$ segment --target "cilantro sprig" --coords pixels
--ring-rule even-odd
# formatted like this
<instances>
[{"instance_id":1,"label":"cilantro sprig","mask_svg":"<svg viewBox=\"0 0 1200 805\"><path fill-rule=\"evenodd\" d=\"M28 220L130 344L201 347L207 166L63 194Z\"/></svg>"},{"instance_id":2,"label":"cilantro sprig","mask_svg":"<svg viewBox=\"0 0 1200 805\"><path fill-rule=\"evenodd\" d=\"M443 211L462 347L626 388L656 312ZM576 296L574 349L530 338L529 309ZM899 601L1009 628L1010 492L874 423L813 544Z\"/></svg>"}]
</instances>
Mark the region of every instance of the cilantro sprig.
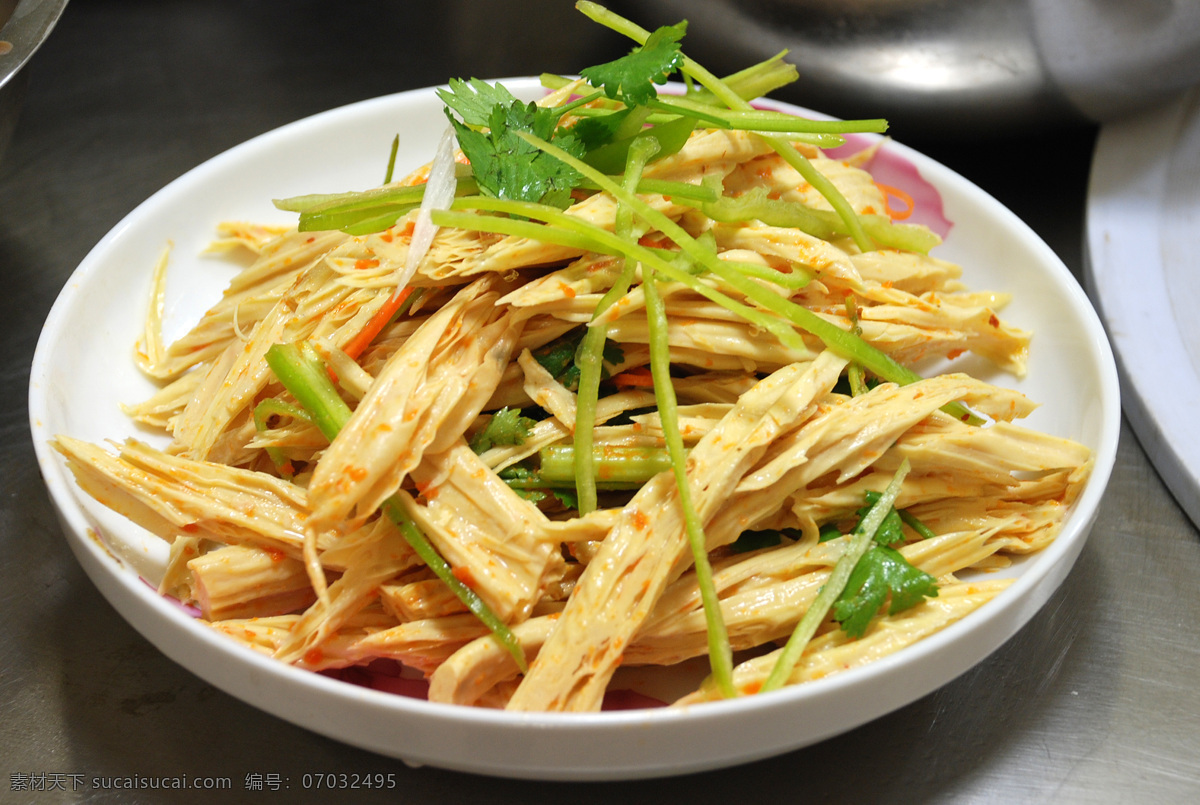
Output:
<instances>
[{"instance_id":1,"label":"cilantro sprig","mask_svg":"<svg viewBox=\"0 0 1200 805\"><path fill-rule=\"evenodd\" d=\"M609 98L622 100L627 106L647 105L658 96L654 84L665 84L670 76L685 63L679 40L686 34L687 22L683 21L674 25L664 26L653 32L642 45L635 47L626 55L613 61L582 70L580 74L594 87L601 88Z\"/></svg>"},{"instance_id":2,"label":"cilantro sprig","mask_svg":"<svg viewBox=\"0 0 1200 805\"><path fill-rule=\"evenodd\" d=\"M852 637L861 637L887 601L887 614L896 614L920 603L928 597L936 597L938 593L937 583L934 577L910 564L899 551L876 543L857 562L847 581L845 589L832 608L833 618L840 623L842 630Z\"/></svg>"},{"instance_id":3,"label":"cilantro sprig","mask_svg":"<svg viewBox=\"0 0 1200 805\"><path fill-rule=\"evenodd\" d=\"M480 191L496 198L543 203L561 208L569 207L572 191L582 182L582 176L571 166L537 148L519 136L518 132L533 133L576 157L585 155L584 145L570 132L556 131L561 112L515 99L496 102L488 112L485 130L466 122L477 120L480 113L480 91L473 86L468 98L453 98L454 106L448 105L446 113L455 130L460 147L470 163ZM468 117L462 122L450 112L451 108L467 110ZM489 97L499 97L501 93L490 93Z\"/></svg>"}]
</instances>

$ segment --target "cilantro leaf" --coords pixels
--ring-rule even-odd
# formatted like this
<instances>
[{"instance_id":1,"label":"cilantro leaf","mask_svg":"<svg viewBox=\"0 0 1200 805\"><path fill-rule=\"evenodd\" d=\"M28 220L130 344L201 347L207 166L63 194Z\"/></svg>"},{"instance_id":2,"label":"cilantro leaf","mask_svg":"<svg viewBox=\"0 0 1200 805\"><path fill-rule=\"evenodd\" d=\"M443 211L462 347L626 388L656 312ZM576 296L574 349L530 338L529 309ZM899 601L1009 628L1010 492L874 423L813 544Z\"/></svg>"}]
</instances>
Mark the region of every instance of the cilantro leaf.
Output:
<instances>
[{"instance_id":1,"label":"cilantro leaf","mask_svg":"<svg viewBox=\"0 0 1200 805\"><path fill-rule=\"evenodd\" d=\"M842 537L843 533L839 529L836 524L830 523L821 526L819 530L818 542L821 543Z\"/></svg>"},{"instance_id":2,"label":"cilantro leaf","mask_svg":"<svg viewBox=\"0 0 1200 805\"><path fill-rule=\"evenodd\" d=\"M484 127L489 125L492 110L497 106L508 106L517 100L504 86L498 83L493 85L476 78L466 81L459 79L451 79L448 83L449 89L438 89L436 93L446 106L458 113L466 125L473 127Z\"/></svg>"},{"instance_id":3,"label":"cilantro leaf","mask_svg":"<svg viewBox=\"0 0 1200 805\"><path fill-rule=\"evenodd\" d=\"M888 546L905 540L903 529L903 522L896 509L892 508L885 517L874 536L874 541L879 545ZM863 518L881 495L877 492L869 491L865 496L868 504L856 513Z\"/></svg>"},{"instance_id":4,"label":"cilantro leaf","mask_svg":"<svg viewBox=\"0 0 1200 805\"><path fill-rule=\"evenodd\" d=\"M494 414L483 429L474 435L470 443L471 449L477 453L481 453L495 446L518 445L523 443L529 434L529 428L534 424L534 420L521 416L521 410L504 407Z\"/></svg>"},{"instance_id":5,"label":"cilantro leaf","mask_svg":"<svg viewBox=\"0 0 1200 805\"><path fill-rule=\"evenodd\" d=\"M870 622L890 595L889 614L895 614L919 603L927 597L936 597L938 593L936 579L912 565L895 549L875 544L865 553L852 570L844 590L832 607L833 615L847 634L857 638L864 634Z\"/></svg>"},{"instance_id":6,"label":"cilantro leaf","mask_svg":"<svg viewBox=\"0 0 1200 805\"><path fill-rule=\"evenodd\" d=\"M521 498L535 505L543 501L547 498L547 494L544 490L538 489L532 489L514 488L513 491Z\"/></svg>"},{"instance_id":7,"label":"cilantro leaf","mask_svg":"<svg viewBox=\"0 0 1200 805\"><path fill-rule=\"evenodd\" d=\"M623 172L629 150L633 142L644 137L655 137L660 147L651 160L652 162L677 153L687 142L698 121L693 118L680 118L648 128L632 137L628 137L597 145L589 150L585 160L588 164L604 173L619 174Z\"/></svg>"},{"instance_id":8,"label":"cilantro leaf","mask_svg":"<svg viewBox=\"0 0 1200 805\"><path fill-rule=\"evenodd\" d=\"M907 525L915 532L920 539L926 539L937 535L934 532L906 509L897 509L893 508L876 534L875 541L884 545L890 545L907 539L901 524ZM875 491L867 491L864 496L868 504L858 511L859 517L864 516L869 509L880 497L880 493Z\"/></svg>"},{"instance_id":9,"label":"cilantro leaf","mask_svg":"<svg viewBox=\"0 0 1200 805\"><path fill-rule=\"evenodd\" d=\"M559 116L558 111L515 100L494 105L488 114L485 132L455 118L448 107L445 113L455 129L460 147L470 163L476 180L482 192L497 198L545 203L564 208L570 204L570 192L581 183L582 177L576 170L555 157L540 150L520 137L516 132L529 132L542 139L553 139L554 144L576 157L583 157L583 145L570 133L554 135ZM478 110L470 106L469 112L474 120Z\"/></svg>"},{"instance_id":10,"label":"cilantro leaf","mask_svg":"<svg viewBox=\"0 0 1200 805\"><path fill-rule=\"evenodd\" d=\"M555 378L560 378L574 364L574 357L585 333L584 327L573 329L565 334L532 352L534 358Z\"/></svg>"},{"instance_id":11,"label":"cilantro leaf","mask_svg":"<svg viewBox=\"0 0 1200 805\"><path fill-rule=\"evenodd\" d=\"M785 537L791 540L798 540L803 536L798 530L789 528L779 529L750 530L742 532L736 540L728 546L730 550L734 554L749 552L782 544Z\"/></svg>"},{"instance_id":12,"label":"cilantro leaf","mask_svg":"<svg viewBox=\"0 0 1200 805\"><path fill-rule=\"evenodd\" d=\"M569 127L569 131L578 138L589 152L597 148L612 142L616 137L617 131L629 116L631 110L627 108L605 114L582 118Z\"/></svg>"},{"instance_id":13,"label":"cilantro leaf","mask_svg":"<svg viewBox=\"0 0 1200 805\"><path fill-rule=\"evenodd\" d=\"M578 497L575 490L554 488L549 490L552 495L567 509L578 510L579 506L578 501Z\"/></svg>"},{"instance_id":14,"label":"cilantro leaf","mask_svg":"<svg viewBox=\"0 0 1200 805\"><path fill-rule=\"evenodd\" d=\"M527 465L522 463L518 463L507 467L501 470L498 474L501 479L510 482L510 486L523 484L528 487L530 485L524 482L536 482L539 478L538 473Z\"/></svg>"},{"instance_id":15,"label":"cilantro leaf","mask_svg":"<svg viewBox=\"0 0 1200 805\"><path fill-rule=\"evenodd\" d=\"M544 483L538 471L524 464L519 463L505 468L498 473L499 477L507 483L517 495L534 504L540 503L552 497L567 509L578 509L578 500L575 490L555 487Z\"/></svg>"},{"instance_id":16,"label":"cilantro leaf","mask_svg":"<svg viewBox=\"0 0 1200 805\"><path fill-rule=\"evenodd\" d=\"M896 509L891 508L876 531L873 538L878 545L889 546L905 540L902 517ZM827 523L819 529L819 542L824 542L844 536L834 523ZM855 512L860 519L864 517L879 499L881 495L878 491L867 491L864 496L867 503Z\"/></svg>"},{"instance_id":17,"label":"cilantro leaf","mask_svg":"<svg viewBox=\"0 0 1200 805\"><path fill-rule=\"evenodd\" d=\"M684 58L679 43L686 32L687 22L683 21L674 25L661 27L652 33L643 45L634 48L629 54L616 60L582 70L580 74L593 86L604 90L607 96L612 99L620 97L628 105L645 105L658 96L653 84L664 84L670 75L682 66Z\"/></svg>"},{"instance_id":18,"label":"cilantro leaf","mask_svg":"<svg viewBox=\"0 0 1200 805\"><path fill-rule=\"evenodd\" d=\"M534 358L560 383L568 389L575 390L578 386L580 371L576 363L576 357L582 343L586 328L580 327L570 331L532 353ZM624 354L619 344L606 339L602 354L604 365L602 369L602 379L609 376L607 366L620 364L624 359Z\"/></svg>"}]
</instances>

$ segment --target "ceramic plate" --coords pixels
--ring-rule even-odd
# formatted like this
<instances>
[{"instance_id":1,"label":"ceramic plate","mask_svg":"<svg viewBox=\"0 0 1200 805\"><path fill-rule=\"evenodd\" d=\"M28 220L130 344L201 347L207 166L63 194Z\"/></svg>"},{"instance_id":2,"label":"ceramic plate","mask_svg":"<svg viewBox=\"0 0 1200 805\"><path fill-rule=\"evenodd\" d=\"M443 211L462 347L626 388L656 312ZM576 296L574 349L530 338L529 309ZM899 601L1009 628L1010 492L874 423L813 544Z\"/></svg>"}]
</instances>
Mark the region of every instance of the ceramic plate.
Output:
<instances>
[{"instance_id":1,"label":"ceramic plate","mask_svg":"<svg viewBox=\"0 0 1200 805\"><path fill-rule=\"evenodd\" d=\"M245 648L201 625L141 579L159 577L166 546L82 495L47 441L59 433L97 442L139 434L119 410L118 403L142 400L152 389L130 358L147 303L151 267L169 243L172 249L165 328L168 339L182 333L218 295L236 268L201 254L221 220L292 223L269 200L298 194L372 187L380 182L393 135L402 134L397 175L429 160L446 122L433 90L420 90L363 102L314 116L256 138L190 171L140 205L96 246L70 279L49 315L33 363L30 394L31 423L42 471L72 549L97 587L128 621L168 656L212 684L270 713L330 737L412 763L498 775L546 779L627 779L711 769L771 756L827 738L899 708L941 686L994 651L1034 615L1069 571L1087 535L1114 460L1119 422L1118 386L1109 344L1085 295L1055 254L1009 211L961 177L899 144L887 143L875 161L889 184L906 187L930 222L947 234L938 256L963 264L969 285L1014 293L1006 318L1035 332L1028 376L1019 381L996 374L989 379L1010 383L1043 404L1028 421L1034 427L1082 441L1095 451L1095 471L1058 539L1047 550L1013 566L1017 581L998 598L964 620L911 648L869 666L775 693L678 709L656 708L582 714L510 713L436 704L291 668ZM512 79L505 86L530 99L541 91L534 79Z\"/></svg>"},{"instance_id":2,"label":"ceramic plate","mask_svg":"<svg viewBox=\"0 0 1200 805\"><path fill-rule=\"evenodd\" d=\"M1197 266L1200 232L1200 90L1195 90L1158 109L1103 127L1097 140L1088 192L1086 282L1106 325L1119 362L1126 410L1135 432L1161 476L1194 523L1200 526L1200 389L1200 276Z\"/></svg>"}]
</instances>

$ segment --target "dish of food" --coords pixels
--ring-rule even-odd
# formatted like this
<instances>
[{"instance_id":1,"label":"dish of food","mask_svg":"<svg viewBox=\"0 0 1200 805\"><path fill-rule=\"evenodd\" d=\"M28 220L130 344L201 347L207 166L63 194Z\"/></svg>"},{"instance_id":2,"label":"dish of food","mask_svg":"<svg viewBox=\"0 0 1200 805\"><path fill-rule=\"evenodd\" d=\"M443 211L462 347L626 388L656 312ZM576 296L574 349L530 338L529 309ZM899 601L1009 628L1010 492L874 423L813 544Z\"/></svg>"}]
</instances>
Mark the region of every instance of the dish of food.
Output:
<instances>
[{"instance_id":1,"label":"dish of food","mask_svg":"<svg viewBox=\"0 0 1200 805\"><path fill-rule=\"evenodd\" d=\"M535 98L546 108L584 96L603 115L619 99L553 78L461 83L359 103L276 130L208 162L158 192L109 234L78 269L48 319L31 374L31 421L43 472L75 554L103 593L154 644L205 679L261 708L341 740L418 763L520 777L587 779L673 774L747 761L811 743L883 714L943 684L999 646L1045 603L1080 551L1114 460L1119 407L1111 355L1088 301L1051 251L1012 215L957 175L894 143L840 135L860 124L827 123L788 136L808 158L776 156L779 137L690 124L671 146L679 105L634 123L615 171L573 157L567 138L522 137L532 157L553 156L579 174L565 189L555 173L531 200L491 181L473 138L502 129ZM394 165L417 173L382 190L314 197L312 191L374 186L398 127ZM760 131L804 110L729 100ZM967 334L895 320L906 298L927 321L954 310ZM855 561L868 554L905 580L873 593ZM876 548L893 503L905 520L891 549ZM474 173L455 167L444 104ZM796 218L799 205L823 238L763 219ZM472 117L484 97L507 104L511 118ZM608 289L625 282L599 332L593 317ZM428 223L440 226L420 262L406 260ZM813 162L842 194L823 205ZM797 602L766 618L767 600L790 596ZM896 224L907 213L937 229ZM818 145L854 150L826 160Z\"/></svg>"},{"instance_id":2,"label":"dish of food","mask_svg":"<svg viewBox=\"0 0 1200 805\"><path fill-rule=\"evenodd\" d=\"M1196 191L1200 160L1200 94L1194 90L1152 110L1103 126L1097 141L1088 190L1086 262L1088 288L1104 320L1117 355L1126 392L1125 405L1130 422L1159 473L1193 523L1200 524L1200 458L1193 447L1200 441L1200 430L1193 413L1200 394L1200 325L1191 311L1200 299L1200 284L1193 264L1200 198Z\"/></svg>"}]
</instances>

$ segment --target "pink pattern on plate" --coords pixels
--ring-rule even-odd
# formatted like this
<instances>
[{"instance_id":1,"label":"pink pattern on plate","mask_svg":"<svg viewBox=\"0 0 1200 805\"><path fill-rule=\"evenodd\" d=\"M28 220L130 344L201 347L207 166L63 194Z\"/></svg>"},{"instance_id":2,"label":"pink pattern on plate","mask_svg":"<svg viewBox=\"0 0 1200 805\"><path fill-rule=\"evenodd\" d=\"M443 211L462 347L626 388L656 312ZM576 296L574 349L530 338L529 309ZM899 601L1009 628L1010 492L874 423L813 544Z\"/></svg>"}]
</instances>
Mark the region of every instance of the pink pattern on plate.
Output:
<instances>
[{"instance_id":1,"label":"pink pattern on plate","mask_svg":"<svg viewBox=\"0 0 1200 805\"><path fill-rule=\"evenodd\" d=\"M326 676L363 687L417 699L427 699L429 684L427 680L419 676L415 676L402 665L396 661L384 658L375 660L364 666L354 666L338 669L330 669L320 672Z\"/></svg>"},{"instance_id":2,"label":"pink pattern on plate","mask_svg":"<svg viewBox=\"0 0 1200 805\"><path fill-rule=\"evenodd\" d=\"M631 689L607 690L603 698L602 711L612 711L657 708L667 706L665 701L643 694Z\"/></svg>"},{"instance_id":3,"label":"pink pattern on plate","mask_svg":"<svg viewBox=\"0 0 1200 805\"><path fill-rule=\"evenodd\" d=\"M920 175L918 168L906 158L897 154L884 144L863 166L880 185L893 187L906 193L913 200L913 211L899 223L923 224L945 240L953 225L945 216L942 198L938 190ZM824 152L832 159L846 159L872 145L872 141L865 136L850 134L845 136L846 144L834 149L828 149ZM897 204L896 197L890 197L890 203Z\"/></svg>"},{"instance_id":4,"label":"pink pattern on plate","mask_svg":"<svg viewBox=\"0 0 1200 805\"><path fill-rule=\"evenodd\" d=\"M159 596L191 617L199 619L203 614L199 607L185 603L173 596L164 594ZM158 592L158 587L140 575L139 580L148 587Z\"/></svg>"}]
</instances>

